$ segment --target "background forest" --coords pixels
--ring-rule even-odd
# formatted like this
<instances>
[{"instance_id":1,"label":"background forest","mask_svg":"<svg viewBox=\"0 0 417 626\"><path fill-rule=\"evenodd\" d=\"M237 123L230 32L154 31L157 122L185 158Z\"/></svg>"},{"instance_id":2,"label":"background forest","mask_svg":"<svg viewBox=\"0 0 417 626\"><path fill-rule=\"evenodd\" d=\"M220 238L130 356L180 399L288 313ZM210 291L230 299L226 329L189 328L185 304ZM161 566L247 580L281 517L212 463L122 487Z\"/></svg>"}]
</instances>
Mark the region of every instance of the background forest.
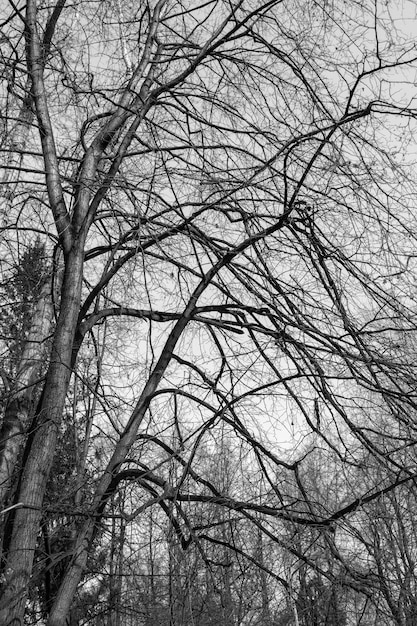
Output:
<instances>
[{"instance_id":1,"label":"background forest","mask_svg":"<svg viewBox=\"0 0 417 626\"><path fill-rule=\"evenodd\" d=\"M117 0L0 0L0 376L0 621L1 625L94 626L411 626L417 624L417 339L417 217L416 212L417 8L413 0L204 0L200 2Z\"/></svg>"}]
</instances>

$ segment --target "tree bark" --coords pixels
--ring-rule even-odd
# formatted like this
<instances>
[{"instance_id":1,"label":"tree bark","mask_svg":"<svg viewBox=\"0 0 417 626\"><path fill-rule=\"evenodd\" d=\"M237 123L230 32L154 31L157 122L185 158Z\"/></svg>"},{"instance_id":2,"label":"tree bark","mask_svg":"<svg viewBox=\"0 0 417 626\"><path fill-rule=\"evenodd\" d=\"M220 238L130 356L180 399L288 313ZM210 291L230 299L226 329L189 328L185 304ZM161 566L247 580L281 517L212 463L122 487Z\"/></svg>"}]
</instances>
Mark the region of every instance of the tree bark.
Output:
<instances>
[{"instance_id":1,"label":"tree bark","mask_svg":"<svg viewBox=\"0 0 417 626\"><path fill-rule=\"evenodd\" d=\"M46 281L41 290L40 296L33 312L30 329L23 350L22 356L10 400L6 406L4 418L0 433L0 511L9 505L10 489L18 458L23 446L32 415L34 398L38 380L46 357L46 343L52 328L53 313L50 281Z\"/></svg>"},{"instance_id":2,"label":"tree bark","mask_svg":"<svg viewBox=\"0 0 417 626\"><path fill-rule=\"evenodd\" d=\"M3 574L3 585L0 606L0 623L5 625L23 623L25 607L42 512L42 503L50 470L52 464L58 432L60 425L71 374L72 351L80 304L83 266L83 242L78 242L77 248L68 255L62 289L61 309L56 328L41 406L36 417L35 429L27 444L24 456L24 465L17 498L22 505L16 510L10 542L7 553L7 566Z\"/></svg>"}]
</instances>

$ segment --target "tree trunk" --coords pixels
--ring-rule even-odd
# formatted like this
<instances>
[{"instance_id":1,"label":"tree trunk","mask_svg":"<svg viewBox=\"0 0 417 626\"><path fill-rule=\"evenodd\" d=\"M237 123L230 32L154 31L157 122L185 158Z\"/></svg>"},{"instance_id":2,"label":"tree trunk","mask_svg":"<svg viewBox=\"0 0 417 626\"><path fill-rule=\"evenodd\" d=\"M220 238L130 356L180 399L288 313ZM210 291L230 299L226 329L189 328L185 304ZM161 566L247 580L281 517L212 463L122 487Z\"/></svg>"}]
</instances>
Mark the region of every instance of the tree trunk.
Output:
<instances>
[{"instance_id":1,"label":"tree trunk","mask_svg":"<svg viewBox=\"0 0 417 626\"><path fill-rule=\"evenodd\" d=\"M51 359L46 378L42 402L36 417L36 427L27 444L24 456L24 464L17 499L23 505L16 510L10 543L7 547L7 563L3 575L2 597L0 603L0 624L7 625L23 623L25 607L42 512L42 503L50 470L54 455L58 431L61 421L71 374L72 351L80 304L83 262L83 249L81 245L68 255L63 282L61 306L51 353Z\"/></svg>"},{"instance_id":2,"label":"tree trunk","mask_svg":"<svg viewBox=\"0 0 417 626\"><path fill-rule=\"evenodd\" d=\"M10 494L10 488L19 455L24 443L32 415L34 398L37 387L36 383L41 373L46 354L46 342L52 328L53 313L50 282L44 284L32 315L31 326L23 350L22 356L14 384L14 389L6 406L4 418L0 433L0 511L8 505L8 498Z\"/></svg>"},{"instance_id":3,"label":"tree trunk","mask_svg":"<svg viewBox=\"0 0 417 626\"><path fill-rule=\"evenodd\" d=\"M261 532L258 530L257 536L256 555L258 561L261 566L259 570L262 604L262 622L263 626L271 626L273 622L271 613L268 582L264 567L265 563L264 556L263 537Z\"/></svg>"},{"instance_id":4,"label":"tree trunk","mask_svg":"<svg viewBox=\"0 0 417 626\"><path fill-rule=\"evenodd\" d=\"M108 626L122 626L122 620L121 611L123 586L122 582L123 578L124 550L126 522L123 518L118 521L114 516L112 520L111 543L111 548L109 580L109 605ZM112 512L115 516L116 509L113 501Z\"/></svg>"},{"instance_id":5,"label":"tree trunk","mask_svg":"<svg viewBox=\"0 0 417 626\"><path fill-rule=\"evenodd\" d=\"M7 141L9 151L6 162L3 166L2 173L0 180L0 194L4 199L5 206L2 207L1 218L3 227L7 227L8 223L9 211L12 205L16 189L21 173L20 168L23 161L23 157L28 135L34 116L34 112L32 108L32 101L31 88L32 82L30 77L28 77L24 88L25 96L19 111L17 123Z\"/></svg>"}]
</instances>

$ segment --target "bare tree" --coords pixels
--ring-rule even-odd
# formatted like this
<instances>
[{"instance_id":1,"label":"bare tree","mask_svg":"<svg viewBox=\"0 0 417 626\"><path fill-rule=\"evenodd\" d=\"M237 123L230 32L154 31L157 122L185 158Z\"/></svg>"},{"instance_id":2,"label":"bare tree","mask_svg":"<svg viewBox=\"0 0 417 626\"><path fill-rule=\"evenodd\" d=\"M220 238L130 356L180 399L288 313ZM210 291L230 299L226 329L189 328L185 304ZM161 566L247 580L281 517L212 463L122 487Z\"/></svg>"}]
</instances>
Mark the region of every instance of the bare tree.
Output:
<instances>
[{"instance_id":1,"label":"bare tree","mask_svg":"<svg viewBox=\"0 0 417 626\"><path fill-rule=\"evenodd\" d=\"M167 0L143 3L84 2L50 4L30 0L23 6L12 3L3 21L5 167L20 174L4 204L9 215L4 227L6 263L19 265L20 249L41 236L52 272L51 300L39 342L52 333L44 370L33 420L20 416L18 447L5 427L2 449L6 462L4 550L0 623L22 623L29 591L51 567L50 555L38 560L40 530L64 518L70 530L62 553L66 560L47 603L47 625L56 626L78 619L70 612L98 540L113 518L110 503L117 501L123 530L151 506L161 507L184 549L197 538L186 510L192 503L236 512L272 541L278 542L282 522L324 532L367 503L415 478L411 448L414 443L415 367L403 338L415 331L413 178L407 148L413 126L415 47L401 15L376 2L322 4L314 0L172 3ZM345 477L340 500L315 503L303 470L309 458L320 458L321 448ZM215 448L224 430L241 462L230 490L209 472L200 452L206 446ZM384 476L349 498L352 476L367 452ZM56 503L46 497L53 467L67 453L67 487ZM125 506L116 494L131 485L141 493L137 506ZM29 130L24 142L10 139L14 124ZM123 552L113 544L110 562L121 566ZM73 433L73 455L65 447L63 433ZM34 309L33 332L39 322ZM308 563L319 572L316 558Z\"/></svg>"}]
</instances>

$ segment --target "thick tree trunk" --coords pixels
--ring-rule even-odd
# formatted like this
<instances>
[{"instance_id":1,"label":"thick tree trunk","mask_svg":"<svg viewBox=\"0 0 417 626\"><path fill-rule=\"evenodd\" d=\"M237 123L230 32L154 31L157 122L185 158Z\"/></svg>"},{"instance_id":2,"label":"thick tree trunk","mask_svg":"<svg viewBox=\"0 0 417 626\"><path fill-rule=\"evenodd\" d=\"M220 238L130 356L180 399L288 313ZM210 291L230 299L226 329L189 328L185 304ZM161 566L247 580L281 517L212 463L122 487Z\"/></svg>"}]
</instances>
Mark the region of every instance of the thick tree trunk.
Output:
<instances>
[{"instance_id":1,"label":"thick tree trunk","mask_svg":"<svg viewBox=\"0 0 417 626\"><path fill-rule=\"evenodd\" d=\"M31 418L36 381L41 371L45 356L45 342L51 330L52 314L52 302L49 283L44 283L31 320L31 325L25 343L15 379L7 401L0 433L0 514L7 507L10 488L18 457L25 439L25 435ZM26 94L19 111L17 122L7 139L8 155L0 179L2 226L7 227L13 199L20 174L24 151L34 114L32 106L31 80L28 76L24 90ZM0 517L0 556L2 542L4 517Z\"/></svg>"},{"instance_id":2,"label":"thick tree trunk","mask_svg":"<svg viewBox=\"0 0 417 626\"><path fill-rule=\"evenodd\" d=\"M42 503L50 470L54 456L58 431L61 421L71 374L72 351L80 304L83 263L83 250L80 244L76 250L71 251L67 259L63 283L60 315L57 322L42 402L37 416L36 429L26 448L24 465L21 476L18 500L22 505L16 511L11 538L6 557L6 565L3 575L3 585L0 603L0 624L7 626L14 624L23 624L25 607L42 512Z\"/></svg>"},{"instance_id":3,"label":"thick tree trunk","mask_svg":"<svg viewBox=\"0 0 417 626\"><path fill-rule=\"evenodd\" d=\"M7 507L11 484L19 454L23 446L32 415L34 398L38 380L45 362L47 342L52 326L53 314L50 281L44 284L32 315L31 324L25 344L10 399L6 406L4 417L0 433L0 511Z\"/></svg>"}]
</instances>

